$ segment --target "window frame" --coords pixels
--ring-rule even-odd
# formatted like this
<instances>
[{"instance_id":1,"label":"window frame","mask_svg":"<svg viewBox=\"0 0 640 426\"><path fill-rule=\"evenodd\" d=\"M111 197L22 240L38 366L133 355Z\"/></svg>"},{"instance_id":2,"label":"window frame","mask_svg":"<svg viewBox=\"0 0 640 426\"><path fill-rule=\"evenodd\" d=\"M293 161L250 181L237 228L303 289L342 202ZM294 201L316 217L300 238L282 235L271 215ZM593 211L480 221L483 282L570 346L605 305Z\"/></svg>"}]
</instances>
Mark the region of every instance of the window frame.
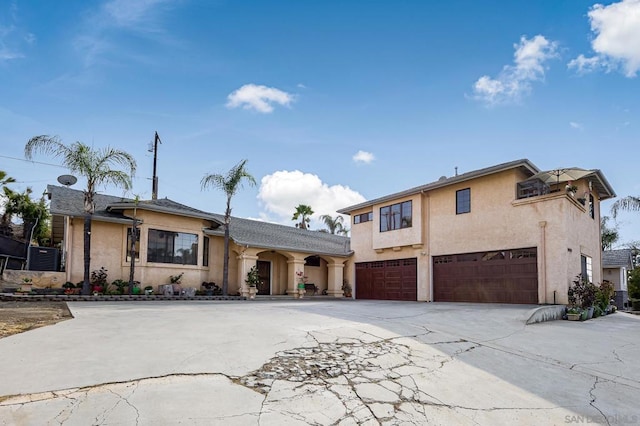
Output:
<instances>
[{"instance_id":1,"label":"window frame","mask_svg":"<svg viewBox=\"0 0 640 426\"><path fill-rule=\"evenodd\" d=\"M177 264L198 266L198 251L199 245L198 234L192 233L180 232L149 228L147 232L147 263ZM191 252L188 258L189 261L185 261L186 256L181 256L177 254L179 250L187 250L184 244L176 245L176 239L181 239L188 236L192 240L191 246L188 248ZM163 248L158 243L160 239L166 241ZM163 249L166 252L162 255L155 253ZM169 242L169 235L173 235L173 242ZM175 261L180 259L183 261Z\"/></svg>"},{"instance_id":2,"label":"window frame","mask_svg":"<svg viewBox=\"0 0 640 426\"><path fill-rule=\"evenodd\" d=\"M360 214L353 216L353 224L358 224L368 222L373 220L373 212L369 212Z\"/></svg>"},{"instance_id":3,"label":"window frame","mask_svg":"<svg viewBox=\"0 0 640 426\"><path fill-rule=\"evenodd\" d=\"M380 210L380 219L379 232L385 232L408 228L412 228L412 219L413 215L412 200L406 200L401 202L381 207ZM397 215L397 219L393 217Z\"/></svg>"},{"instance_id":4,"label":"window frame","mask_svg":"<svg viewBox=\"0 0 640 426\"><path fill-rule=\"evenodd\" d=\"M456 215L462 214L471 213L471 193L470 188L465 188L456 191Z\"/></svg>"}]
</instances>

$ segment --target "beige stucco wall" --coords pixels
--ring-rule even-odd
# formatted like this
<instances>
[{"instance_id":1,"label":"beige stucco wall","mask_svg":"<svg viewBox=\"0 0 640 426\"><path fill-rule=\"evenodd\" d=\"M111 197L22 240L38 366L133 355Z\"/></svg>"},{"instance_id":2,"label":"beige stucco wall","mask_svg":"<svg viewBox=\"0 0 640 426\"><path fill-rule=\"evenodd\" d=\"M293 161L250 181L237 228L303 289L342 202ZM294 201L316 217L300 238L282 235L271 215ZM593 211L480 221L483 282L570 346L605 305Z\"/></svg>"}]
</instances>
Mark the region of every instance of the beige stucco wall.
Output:
<instances>
[{"instance_id":1,"label":"beige stucco wall","mask_svg":"<svg viewBox=\"0 0 640 426\"><path fill-rule=\"evenodd\" d=\"M433 256L494 250L538 247L539 303L552 303L554 299L558 303L567 303L566 290L573 277L580 272L580 255L584 254L593 258L593 282L601 282L600 262L599 211L597 199L594 220L590 217L587 209L563 192L516 201L516 183L527 178L522 172L513 169L433 190L413 197L413 227L397 231L379 232L379 219L380 207L402 201L407 197L374 205L372 209L355 210L352 215L373 211L374 221L351 225L351 245L354 251L353 263L362 262L416 257L418 261L418 300L431 301L432 288L431 265ZM471 212L456 215L456 190L471 188ZM587 182L575 182L579 187L578 195L587 189ZM349 271L349 278L353 281L355 277L354 271Z\"/></svg>"},{"instance_id":2,"label":"beige stucco wall","mask_svg":"<svg viewBox=\"0 0 640 426\"><path fill-rule=\"evenodd\" d=\"M136 216L140 222L140 257L135 266L135 279L140 282L142 287L149 285L154 287L170 283L170 276L183 273L181 284L183 288L187 287L200 288L203 281L213 282L222 287L223 282L224 240L223 236L209 236L209 266L203 266L203 229L211 225L205 220L175 216L142 210L138 210ZM293 286L294 268L300 266L290 261L304 262L304 258L317 253L299 253L246 247L237 245L231 239L229 250L229 294L235 294L241 291L248 270L258 260L268 261L271 265L271 294L278 295L286 294L288 286ZM125 260L128 249L126 246L128 225L94 220L92 224L91 239L91 271L96 270L103 266L108 270L108 282L118 279L129 280L130 263ZM197 265L185 265L147 262L148 230L153 229L194 234L198 236L198 246ZM66 254L66 275L74 284L83 280L83 218L70 219L65 240ZM347 259L329 257L321 260L321 267L304 267L310 282L314 282L322 289L327 289L329 281L328 262L346 263ZM341 283L343 276L337 277L335 267L332 279ZM133 212L125 212L126 215L132 216Z\"/></svg>"}]
</instances>

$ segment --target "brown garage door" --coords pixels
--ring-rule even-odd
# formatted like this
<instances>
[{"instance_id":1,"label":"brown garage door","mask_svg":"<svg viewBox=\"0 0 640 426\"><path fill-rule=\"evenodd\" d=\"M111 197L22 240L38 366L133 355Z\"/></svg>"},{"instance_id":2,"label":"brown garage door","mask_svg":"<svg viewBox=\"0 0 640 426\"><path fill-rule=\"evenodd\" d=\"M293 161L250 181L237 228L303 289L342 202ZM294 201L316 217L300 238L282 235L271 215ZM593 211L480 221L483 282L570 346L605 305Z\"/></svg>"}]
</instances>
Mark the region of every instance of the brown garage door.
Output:
<instances>
[{"instance_id":1,"label":"brown garage door","mask_svg":"<svg viewBox=\"0 0 640 426\"><path fill-rule=\"evenodd\" d=\"M356 263L356 277L355 294L357 299L400 300L417 301L417 258L404 259L381 261Z\"/></svg>"},{"instance_id":2,"label":"brown garage door","mask_svg":"<svg viewBox=\"0 0 640 426\"><path fill-rule=\"evenodd\" d=\"M508 250L440 256L434 256L433 261L433 271L434 301L461 302L508 303L521 304L538 304L537 251L535 247L515 250Z\"/></svg>"}]
</instances>

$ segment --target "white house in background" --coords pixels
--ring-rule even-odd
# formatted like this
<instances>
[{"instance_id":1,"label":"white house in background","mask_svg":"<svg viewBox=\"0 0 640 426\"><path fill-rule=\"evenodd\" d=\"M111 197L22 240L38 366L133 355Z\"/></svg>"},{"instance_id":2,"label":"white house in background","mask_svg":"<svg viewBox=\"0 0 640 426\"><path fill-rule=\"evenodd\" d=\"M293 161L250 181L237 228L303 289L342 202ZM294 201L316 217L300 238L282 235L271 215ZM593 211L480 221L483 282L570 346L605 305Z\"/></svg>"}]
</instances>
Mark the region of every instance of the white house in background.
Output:
<instances>
[{"instance_id":1,"label":"white house in background","mask_svg":"<svg viewBox=\"0 0 640 426\"><path fill-rule=\"evenodd\" d=\"M627 287L628 277L628 272L633 269L632 254L632 249L613 250L603 251L602 256L603 279L614 283L616 305L620 310L628 306L628 291Z\"/></svg>"}]
</instances>

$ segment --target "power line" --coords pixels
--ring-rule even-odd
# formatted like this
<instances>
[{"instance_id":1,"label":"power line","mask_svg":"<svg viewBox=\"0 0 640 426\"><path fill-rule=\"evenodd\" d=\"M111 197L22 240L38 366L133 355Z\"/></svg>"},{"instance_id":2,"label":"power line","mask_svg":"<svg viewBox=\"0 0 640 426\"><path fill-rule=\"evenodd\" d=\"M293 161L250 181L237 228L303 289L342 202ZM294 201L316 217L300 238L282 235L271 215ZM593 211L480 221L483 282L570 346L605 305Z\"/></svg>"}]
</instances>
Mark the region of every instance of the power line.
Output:
<instances>
[{"instance_id":1,"label":"power line","mask_svg":"<svg viewBox=\"0 0 640 426\"><path fill-rule=\"evenodd\" d=\"M36 164L38 164L52 166L66 169L66 167L56 164L42 162L30 160L25 160L27 159L13 157L2 155L0 155L1 158L5 158L20 161Z\"/></svg>"}]
</instances>

